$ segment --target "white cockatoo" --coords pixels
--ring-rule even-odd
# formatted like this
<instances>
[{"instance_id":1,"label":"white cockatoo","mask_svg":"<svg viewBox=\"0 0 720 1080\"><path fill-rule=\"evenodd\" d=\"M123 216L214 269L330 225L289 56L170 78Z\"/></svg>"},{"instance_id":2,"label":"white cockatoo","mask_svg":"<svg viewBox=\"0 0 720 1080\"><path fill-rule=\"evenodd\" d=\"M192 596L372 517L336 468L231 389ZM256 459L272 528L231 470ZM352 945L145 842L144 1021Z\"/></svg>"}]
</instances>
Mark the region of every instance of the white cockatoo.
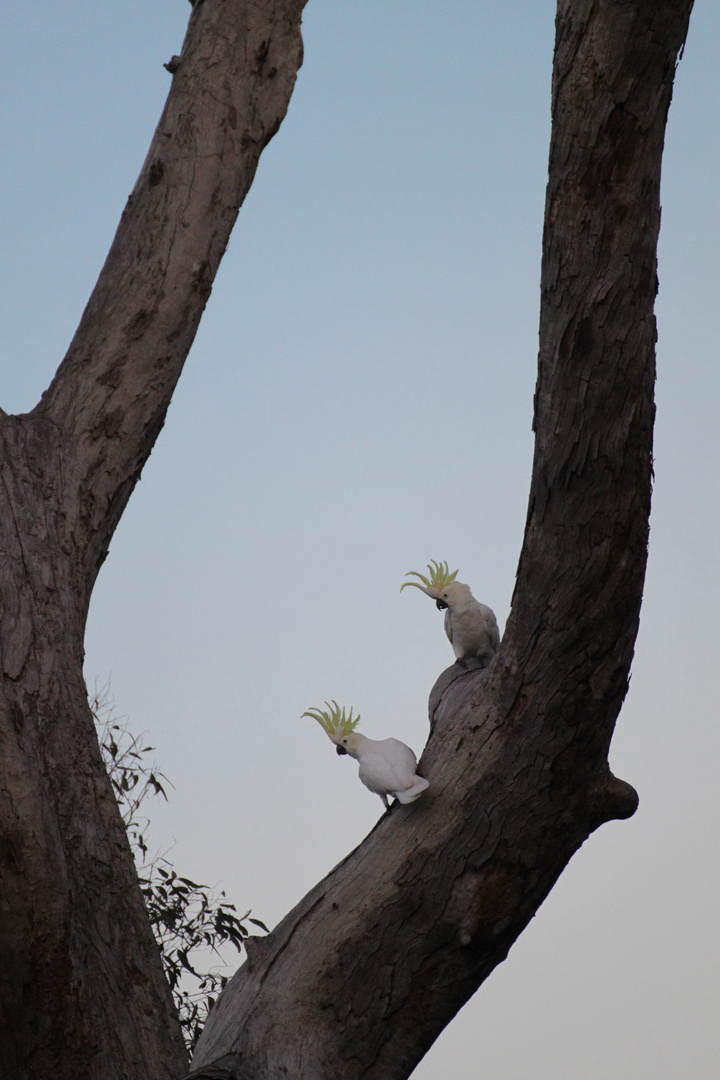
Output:
<instances>
[{"instance_id":1,"label":"white cockatoo","mask_svg":"<svg viewBox=\"0 0 720 1080\"><path fill-rule=\"evenodd\" d=\"M352 707L349 714L334 701L325 703L329 711L311 709L302 714L318 721L334 744L338 755L349 755L359 762L359 779L370 791L380 796L385 806L389 809L387 796L392 795L402 804L414 802L429 786L429 781L416 774L417 761L414 753L407 745L396 739L372 740L354 730L360 719L359 715L353 719Z\"/></svg>"},{"instance_id":2,"label":"white cockatoo","mask_svg":"<svg viewBox=\"0 0 720 1080\"><path fill-rule=\"evenodd\" d=\"M421 582L404 582L400 591L411 585L420 589L436 601L437 608L445 611L444 624L445 630L458 660L477 659L484 667L490 663L499 645L500 637L497 621L494 613L491 609L474 598L468 585L455 581L458 571L450 572L447 564L433 561L428 565L429 577L414 571L405 576L416 576Z\"/></svg>"}]
</instances>

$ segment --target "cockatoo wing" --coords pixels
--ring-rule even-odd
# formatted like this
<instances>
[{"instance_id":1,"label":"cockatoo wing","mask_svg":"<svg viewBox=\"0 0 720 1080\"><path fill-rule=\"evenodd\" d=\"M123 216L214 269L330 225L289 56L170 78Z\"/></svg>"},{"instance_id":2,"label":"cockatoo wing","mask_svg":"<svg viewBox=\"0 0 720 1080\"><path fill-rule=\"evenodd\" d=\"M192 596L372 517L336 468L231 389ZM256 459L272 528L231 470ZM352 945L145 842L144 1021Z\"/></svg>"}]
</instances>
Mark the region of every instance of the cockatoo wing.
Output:
<instances>
[{"instance_id":1,"label":"cockatoo wing","mask_svg":"<svg viewBox=\"0 0 720 1080\"><path fill-rule=\"evenodd\" d=\"M493 611L488 606L481 603L480 605L481 613L485 622L487 633L492 647L496 650L500 642L500 636L499 629L496 617Z\"/></svg>"},{"instance_id":2,"label":"cockatoo wing","mask_svg":"<svg viewBox=\"0 0 720 1080\"><path fill-rule=\"evenodd\" d=\"M447 636L452 646L453 640L453 633L451 613L449 608L445 611L444 622L444 628Z\"/></svg>"},{"instance_id":3,"label":"cockatoo wing","mask_svg":"<svg viewBox=\"0 0 720 1080\"><path fill-rule=\"evenodd\" d=\"M459 610L448 609L446 620L449 624L446 629L457 658L477 657L489 662L498 647L500 639L497 621L494 614L490 608L471 597Z\"/></svg>"},{"instance_id":4,"label":"cockatoo wing","mask_svg":"<svg viewBox=\"0 0 720 1080\"><path fill-rule=\"evenodd\" d=\"M379 741L369 740L363 745L359 761L359 776L363 784L376 794L397 792L412 787L416 779L415 771L417 762L413 750L398 740L391 738Z\"/></svg>"}]
</instances>

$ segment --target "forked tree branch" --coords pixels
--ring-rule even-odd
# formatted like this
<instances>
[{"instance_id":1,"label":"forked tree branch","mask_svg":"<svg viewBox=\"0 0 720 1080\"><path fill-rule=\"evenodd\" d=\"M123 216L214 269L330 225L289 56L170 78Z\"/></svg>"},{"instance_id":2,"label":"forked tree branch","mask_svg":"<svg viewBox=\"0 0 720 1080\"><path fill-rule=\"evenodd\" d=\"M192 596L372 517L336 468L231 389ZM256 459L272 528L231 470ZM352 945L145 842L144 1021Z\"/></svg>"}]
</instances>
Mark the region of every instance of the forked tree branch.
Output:
<instances>
[{"instance_id":1,"label":"forked tree branch","mask_svg":"<svg viewBox=\"0 0 720 1080\"><path fill-rule=\"evenodd\" d=\"M535 458L524 546L505 639L490 670L447 672L432 693L433 732L420 767L433 786L419 804L397 808L265 939L257 941L211 1015L193 1062L197 1078L404 1079L454 1014L502 959L584 839L605 820L632 814L637 796L608 772L607 749L627 685L643 588L650 498L655 328L653 313L661 154L676 57L685 38L692 0L559 0L553 89L553 128L544 240ZM115 527L159 430L257 159L285 113L300 58L301 0L196 0L166 111L71 349L39 406L25 417L0 417L0 602L3 873L0 935L7 975L0 990L0 1058L7 1076L115 1078L176 1076L177 1038L120 822L98 754L82 681L82 638L89 593Z\"/></svg>"}]
</instances>

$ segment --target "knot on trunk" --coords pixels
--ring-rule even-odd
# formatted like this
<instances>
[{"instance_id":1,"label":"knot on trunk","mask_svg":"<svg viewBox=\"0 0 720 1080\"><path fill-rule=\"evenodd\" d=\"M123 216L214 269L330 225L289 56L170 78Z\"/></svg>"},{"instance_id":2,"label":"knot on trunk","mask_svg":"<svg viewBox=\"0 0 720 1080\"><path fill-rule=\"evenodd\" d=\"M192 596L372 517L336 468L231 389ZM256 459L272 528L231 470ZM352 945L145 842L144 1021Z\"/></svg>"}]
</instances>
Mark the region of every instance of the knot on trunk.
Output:
<instances>
[{"instance_id":1,"label":"knot on trunk","mask_svg":"<svg viewBox=\"0 0 720 1080\"><path fill-rule=\"evenodd\" d=\"M637 791L628 783L614 776L608 769L605 775L589 789L586 805L586 811L589 823L593 831L606 822L612 820L623 820L633 816L639 804L639 797Z\"/></svg>"}]
</instances>

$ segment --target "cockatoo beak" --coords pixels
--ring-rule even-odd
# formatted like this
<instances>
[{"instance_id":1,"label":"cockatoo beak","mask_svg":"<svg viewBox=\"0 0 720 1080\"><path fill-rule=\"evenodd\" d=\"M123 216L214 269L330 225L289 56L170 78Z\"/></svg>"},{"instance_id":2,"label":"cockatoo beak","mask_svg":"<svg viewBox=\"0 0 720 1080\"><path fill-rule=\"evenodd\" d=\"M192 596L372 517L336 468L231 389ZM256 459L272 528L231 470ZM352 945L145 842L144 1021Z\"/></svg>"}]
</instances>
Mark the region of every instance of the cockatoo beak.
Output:
<instances>
[{"instance_id":1,"label":"cockatoo beak","mask_svg":"<svg viewBox=\"0 0 720 1080\"><path fill-rule=\"evenodd\" d=\"M436 601L436 608L439 610L444 610L448 608L448 605L442 600L438 598Z\"/></svg>"},{"instance_id":2,"label":"cockatoo beak","mask_svg":"<svg viewBox=\"0 0 720 1080\"><path fill-rule=\"evenodd\" d=\"M341 745L337 745L336 748L336 752L338 756L347 756L347 752Z\"/></svg>"}]
</instances>

